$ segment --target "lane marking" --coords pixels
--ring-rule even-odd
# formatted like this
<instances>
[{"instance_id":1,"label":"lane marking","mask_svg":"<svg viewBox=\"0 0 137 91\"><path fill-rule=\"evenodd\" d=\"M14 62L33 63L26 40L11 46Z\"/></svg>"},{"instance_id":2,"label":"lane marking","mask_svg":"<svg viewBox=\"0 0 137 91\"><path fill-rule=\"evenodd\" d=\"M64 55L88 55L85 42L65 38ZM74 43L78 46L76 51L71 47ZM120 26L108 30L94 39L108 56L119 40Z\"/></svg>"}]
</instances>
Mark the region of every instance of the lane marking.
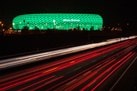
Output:
<instances>
[{"instance_id":1,"label":"lane marking","mask_svg":"<svg viewBox=\"0 0 137 91\"><path fill-rule=\"evenodd\" d=\"M133 60L125 70L122 74L114 84L109 90L109 91L113 91L114 87L116 86L126 73L129 69L135 62L137 59L137 55Z\"/></svg>"}]
</instances>

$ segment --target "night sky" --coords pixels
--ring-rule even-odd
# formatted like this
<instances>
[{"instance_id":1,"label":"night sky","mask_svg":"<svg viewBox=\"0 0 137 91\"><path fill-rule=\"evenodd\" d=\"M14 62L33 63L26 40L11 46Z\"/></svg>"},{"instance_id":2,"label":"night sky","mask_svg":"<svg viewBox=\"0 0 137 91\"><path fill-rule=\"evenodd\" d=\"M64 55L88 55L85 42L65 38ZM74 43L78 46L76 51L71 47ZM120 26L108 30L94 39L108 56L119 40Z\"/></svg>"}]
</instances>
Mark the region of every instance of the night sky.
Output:
<instances>
[{"instance_id":1,"label":"night sky","mask_svg":"<svg viewBox=\"0 0 137 91\"><path fill-rule=\"evenodd\" d=\"M131 1L133 0L3 0L3 3L2 0L0 2L0 20L4 20L6 22L12 23L11 22L13 18L14 17L21 14L34 13L89 13L90 14L94 13L99 14L103 17L104 21L105 24L109 24L118 23L129 21L137 21L137 2L136 4L135 0Z\"/></svg>"}]
</instances>

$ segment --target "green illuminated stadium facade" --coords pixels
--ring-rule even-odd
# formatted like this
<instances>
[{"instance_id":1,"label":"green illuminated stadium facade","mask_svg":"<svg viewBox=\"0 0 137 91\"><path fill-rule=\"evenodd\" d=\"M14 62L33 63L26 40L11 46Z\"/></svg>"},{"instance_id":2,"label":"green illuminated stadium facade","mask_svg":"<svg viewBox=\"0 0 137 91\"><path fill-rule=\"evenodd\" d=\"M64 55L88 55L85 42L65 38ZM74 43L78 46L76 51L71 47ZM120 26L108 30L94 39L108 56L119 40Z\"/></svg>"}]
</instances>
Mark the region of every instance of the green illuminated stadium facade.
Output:
<instances>
[{"instance_id":1,"label":"green illuminated stadium facade","mask_svg":"<svg viewBox=\"0 0 137 91\"><path fill-rule=\"evenodd\" d=\"M45 30L51 29L64 30L77 29L82 30L86 30L90 31L91 29L94 30L101 30L103 25L103 20L101 16L97 14L72 14L58 13L54 13L48 14L49 13L45 14L30 14L20 15L14 18L12 23L13 27L13 29L17 30L21 30L25 28L26 27L30 30L36 30L34 29Z\"/></svg>"}]
</instances>

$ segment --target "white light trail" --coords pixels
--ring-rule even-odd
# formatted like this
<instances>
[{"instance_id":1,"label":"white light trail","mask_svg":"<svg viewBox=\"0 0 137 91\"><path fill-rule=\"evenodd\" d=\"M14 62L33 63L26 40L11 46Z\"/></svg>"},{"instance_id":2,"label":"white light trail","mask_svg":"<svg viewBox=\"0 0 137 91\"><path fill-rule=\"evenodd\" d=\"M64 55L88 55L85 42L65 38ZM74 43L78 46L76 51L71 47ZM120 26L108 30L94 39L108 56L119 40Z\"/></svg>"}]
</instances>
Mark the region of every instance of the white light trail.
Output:
<instances>
[{"instance_id":1,"label":"white light trail","mask_svg":"<svg viewBox=\"0 0 137 91\"><path fill-rule=\"evenodd\" d=\"M3 69L17 66L26 64L38 61L47 59L60 56L72 53L74 53L82 51L89 49L90 49L102 46L107 45L118 42L126 40L131 39L137 38L137 36L129 36L131 37L126 37L111 39L107 40L103 42L90 44L79 46L67 48L63 49L55 50L47 52L40 53L36 54L29 55L18 57L8 59L0 60L0 70Z\"/></svg>"}]
</instances>

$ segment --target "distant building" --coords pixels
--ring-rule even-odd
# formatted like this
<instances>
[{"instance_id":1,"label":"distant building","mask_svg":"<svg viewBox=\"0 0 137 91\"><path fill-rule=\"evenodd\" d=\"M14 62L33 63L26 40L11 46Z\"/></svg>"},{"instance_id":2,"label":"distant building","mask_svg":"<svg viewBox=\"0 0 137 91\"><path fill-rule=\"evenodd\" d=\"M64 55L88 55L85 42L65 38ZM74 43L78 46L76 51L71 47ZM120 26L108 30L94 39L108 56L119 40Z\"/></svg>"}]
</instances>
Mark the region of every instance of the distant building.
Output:
<instances>
[{"instance_id":1,"label":"distant building","mask_svg":"<svg viewBox=\"0 0 137 91\"><path fill-rule=\"evenodd\" d=\"M92 30L101 30L103 25L103 20L101 16L97 14L78 14L56 13L49 13L45 14L30 14L20 15L14 18L12 24L13 29L16 30L21 30L25 28L28 28L28 30L46 30L50 29L63 30L74 30L72 29L85 30L89 31Z\"/></svg>"}]
</instances>

